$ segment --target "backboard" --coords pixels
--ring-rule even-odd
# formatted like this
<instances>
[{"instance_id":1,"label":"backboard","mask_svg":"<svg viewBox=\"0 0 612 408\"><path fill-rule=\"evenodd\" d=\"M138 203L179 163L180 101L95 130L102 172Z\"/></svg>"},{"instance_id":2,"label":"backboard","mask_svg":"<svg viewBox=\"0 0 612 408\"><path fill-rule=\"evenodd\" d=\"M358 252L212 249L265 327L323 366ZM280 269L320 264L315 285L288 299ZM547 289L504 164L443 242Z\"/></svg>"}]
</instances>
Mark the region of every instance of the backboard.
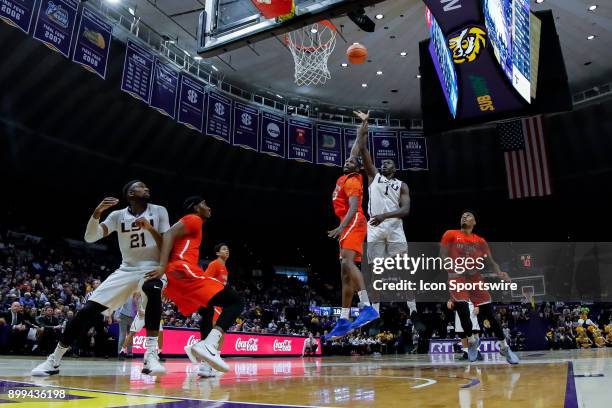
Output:
<instances>
[{"instance_id":1,"label":"backboard","mask_svg":"<svg viewBox=\"0 0 612 408\"><path fill-rule=\"evenodd\" d=\"M208 58L274 36L279 36L300 27L326 19L332 19L345 15L347 12L367 7L386 0L295 0L296 9L294 18L283 22L272 19L267 19L262 16L251 0L205 0L205 10L200 14L198 28L198 52L200 56Z\"/></svg>"}]
</instances>

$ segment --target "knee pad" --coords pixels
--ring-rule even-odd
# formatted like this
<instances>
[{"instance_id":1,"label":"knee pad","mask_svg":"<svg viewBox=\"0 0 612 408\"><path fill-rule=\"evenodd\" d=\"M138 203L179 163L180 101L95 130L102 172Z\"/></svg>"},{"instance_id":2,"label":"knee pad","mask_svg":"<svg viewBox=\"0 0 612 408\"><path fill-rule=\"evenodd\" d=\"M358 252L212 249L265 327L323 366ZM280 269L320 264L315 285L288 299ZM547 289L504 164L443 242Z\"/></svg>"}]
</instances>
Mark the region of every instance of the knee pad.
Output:
<instances>
[{"instance_id":1,"label":"knee pad","mask_svg":"<svg viewBox=\"0 0 612 408\"><path fill-rule=\"evenodd\" d=\"M142 290L148 297L151 296L161 296L161 294L163 287L163 282L159 279L155 279L144 282L142 286Z\"/></svg>"}]
</instances>

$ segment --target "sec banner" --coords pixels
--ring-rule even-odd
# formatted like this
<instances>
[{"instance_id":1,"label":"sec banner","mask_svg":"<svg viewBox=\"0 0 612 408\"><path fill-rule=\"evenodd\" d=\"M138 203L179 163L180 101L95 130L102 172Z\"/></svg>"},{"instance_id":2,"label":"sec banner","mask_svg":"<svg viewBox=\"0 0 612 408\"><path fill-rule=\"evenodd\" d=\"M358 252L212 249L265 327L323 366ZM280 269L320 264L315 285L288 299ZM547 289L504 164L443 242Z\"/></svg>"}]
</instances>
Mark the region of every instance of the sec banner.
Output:
<instances>
[{"instance_id":1,"label":"sec banner","mask_svg":"<svg viewBox=\"0 0 612 408\"><path fill-rule=\"evenodd\" d=\"M216 92L210 92L208 96L207 119L206 134L229 143L230 141L231 119L232 100Z\"/></svg>"},{"instance_id":2,"label":"sec banner","mask_svg":"<svg viewBox=\"0 0 612 408\"><path fill-rule=\"evenodd\" d=\"M251 106L250 106L237 101L234 104L234 120L233 143L235 146L239 146L257 151L258 147L259 114L259 110Z\"/></svg>"},{"instance_id":3,"label":"sec banner","mask_svg":"<svg viewBox=\"0 0 612 408\"><path fill-rule=\"evenodd\" d=\"M179 84L179 102L177 122L183 124L192 129L202 132L204 115L205 85L186 74L181 74Z\"/></svg>"}]
</instances>

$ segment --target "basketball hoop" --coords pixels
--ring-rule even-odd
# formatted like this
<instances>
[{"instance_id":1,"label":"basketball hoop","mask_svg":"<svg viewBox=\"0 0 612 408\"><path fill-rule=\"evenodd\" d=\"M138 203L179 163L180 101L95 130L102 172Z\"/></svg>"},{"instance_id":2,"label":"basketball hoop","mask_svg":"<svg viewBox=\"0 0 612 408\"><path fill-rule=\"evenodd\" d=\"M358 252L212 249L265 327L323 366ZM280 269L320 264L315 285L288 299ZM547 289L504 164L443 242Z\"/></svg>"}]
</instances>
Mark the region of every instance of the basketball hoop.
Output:
<instances>
[{"instance_id":1,"label":"basketball hoop","mask_svg":"<svg viewBox=\"0 0 612 408\"><path fill-rule=\"evenodd\" d=\"M521 290L527 304L530 304L534 309L535 307L535 291L533 286L523 286Z\"/></svg>"},{"instance_id":2,"label":"basketball hoop","mask_svg":"<svg viewBox=\"0 0 612 408\"><path fill-rule=\"evenodd\" d=\"M292 53L295 64L295 83L299 86L306 86L324 84L331 76L328 66L328 60L336 45L336 28L328 19L302 28L286 34L285 39L286 44Z\"/></svg>"}]
</instances>

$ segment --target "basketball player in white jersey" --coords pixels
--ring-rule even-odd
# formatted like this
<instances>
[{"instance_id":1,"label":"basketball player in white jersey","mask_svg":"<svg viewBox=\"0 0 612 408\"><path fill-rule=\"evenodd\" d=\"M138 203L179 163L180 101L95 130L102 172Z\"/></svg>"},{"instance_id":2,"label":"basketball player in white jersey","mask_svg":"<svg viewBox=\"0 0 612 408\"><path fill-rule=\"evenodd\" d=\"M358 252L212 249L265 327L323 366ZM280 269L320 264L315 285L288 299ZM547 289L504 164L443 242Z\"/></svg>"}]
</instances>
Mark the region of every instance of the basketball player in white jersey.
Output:
<instances>
[{"instance_id":1,"label":"basketball player in white jersey","mask_svg":"<svg viewBox=\"0 0 612 408\"><path fill-rule=\"evenodd\" d=\"M146 350L142 372L145 374L158 375L165 373L165 369L158 361L158 333L162 308L161 295L164 283L155 270L159 266L160 250L162 242L162 235L170 228L167 210L163 207L149 203L150 195L149 189L143 182L134 180L124 186L123 195L130 205L126 208L114 211L100 224L100 217L104 211L118 204L119 200L112 197L105 198L96 208L88 223L84 237L86 242L93 243L116 231L123 263L95 289L81 310L77 312L74 318L67 326L54 352L47 359L32 370L33 376L47 376L59 373L61 359L75 339L90 328L96 316L105 311L110 312L121 307L135 291L140 291L145 303Z\"/></svg>"},{"instance_id":2,"label":"basketball player in white jersey","mask_svg":"<svg viewBox=\"0 0 612 408\"><path fill-rule=\"evenodd\" d=\"M369 194L368 211L370 217L367 234L368 256L368 263L373 263L373 258L380 258L393 257L399 254L407 253L408 246L403 227L402 219L408 215L410 210L410 196L407 184L395 178L396 166L394 160L386 159L382 161L380 172L375 166L367 147L367 134L369 113L355 112L365 125L360 128L361 148L361 155L368 178L368 190ZM417 311L415 301L412 299L407 302L411 315ZM372 305L378 312L380 304L376 303Z\"/></svg>"}]
</instances>

